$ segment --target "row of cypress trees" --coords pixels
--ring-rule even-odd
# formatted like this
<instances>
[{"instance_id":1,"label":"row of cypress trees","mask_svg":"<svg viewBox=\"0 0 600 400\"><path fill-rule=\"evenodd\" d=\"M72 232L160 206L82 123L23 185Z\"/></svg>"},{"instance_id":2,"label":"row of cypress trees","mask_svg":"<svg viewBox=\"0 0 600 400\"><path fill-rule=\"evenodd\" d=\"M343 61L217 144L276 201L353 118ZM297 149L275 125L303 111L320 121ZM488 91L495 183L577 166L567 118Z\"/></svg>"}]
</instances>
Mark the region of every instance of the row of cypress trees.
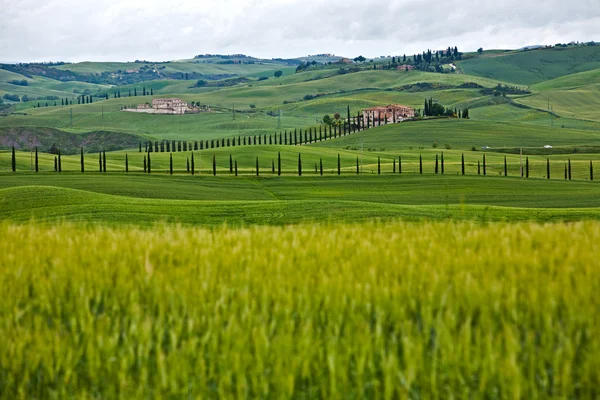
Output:
<instances>
[{"instance_id":1,"label":"row of cypress trees","mask_svg":"<svg viewBox=\"0 0 600 400\"><path fill-rule=\"evenodd\" d=\"M434 173L439 173L444 174L445 170L444 153L435 156ZM106 163L106 152L102 151L98 153L98 160L99 172L107 172ZM483 154L482 163L478 160L477 163L477 174L480 175L483 169L483 175L487 175L487 165L485 153ZM145 173L151 173L151 161L150 150L144 155L143 164ZM193 151L186 161L188 173L195 174L195 162ZM565 164L564 180L572 180L572 169L570 157ZM54 160L54 168L55 172L62 172L62 164L60 148ZM396 158L393 159L393 173L402 173L402 158L399 156L396 165ZM526 157L524 167L521 173L521 177L529 178L530 172L530 165L528 157ZM229 160L229 172L237 174L237 160L234 161L230 153ZM11 163L12 171L16 173L16 154L15 147L12 145L12 152ZM85 172L85 162L83 148L81 148L80 157L81 173ZM318 167L315 163L315 173L319 172L323 176L323 160L320 158ZM277 175L281 175L281 153L278 151L277 164ZM302 164L301 153L298 153L298 175L302 176ZM465 159L464 152L461 156L461 174L465 176ZM37 146L35 149L35 171L39 173L38 152ZM550 166L550 161L547 157L546 168L546 178L551 179ZM216 155L213 154L212 165L213 176L217 174L216 163ZM508 168L507 159L505 155L503 167L504 176L508 176ZM590 180L594 180L593 163L590 159L589 168ZM341 175L341 159L338 152L337 163L337 174ZM423 175L423 160L422 155L419 155L419 173ZM171 152L169 162L169 173L173 175L173 159ZM125 154L125 172L129 172L129 167L128 154ZM378 155L377 169L377 173L381 175L381 159ZM256 160L256 175L260 175L259 164L259 159L257 155ZM359 160L357 156L356 163L356 174L360 173ZM272 174L275 174L275 163L272 159Z\"/></svg>"}]
</instances>

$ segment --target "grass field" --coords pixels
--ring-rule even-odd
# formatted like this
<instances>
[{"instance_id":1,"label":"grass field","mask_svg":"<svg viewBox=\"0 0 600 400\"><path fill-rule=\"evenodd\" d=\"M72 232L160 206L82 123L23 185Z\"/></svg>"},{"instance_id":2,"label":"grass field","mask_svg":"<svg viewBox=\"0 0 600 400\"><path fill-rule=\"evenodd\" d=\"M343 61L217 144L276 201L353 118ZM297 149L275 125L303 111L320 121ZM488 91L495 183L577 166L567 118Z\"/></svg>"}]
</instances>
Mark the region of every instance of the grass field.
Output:
<instances>
[{"instance_id":1,"label":"grass field","mask_svg":"<svg viewBox=\"0 0 600 400\"><path fill-rule=\"evenodd\" d=\"M449 398L597 398L600 385L600 336L597 310L600 306L597 244L600 240L600 222L565 224L450 223L379 223L206 230L159 226L147 229L1 224L0 281L4 299L0 306L0 377L2 398L158 398Z\"/></svg>"}]
</instances>

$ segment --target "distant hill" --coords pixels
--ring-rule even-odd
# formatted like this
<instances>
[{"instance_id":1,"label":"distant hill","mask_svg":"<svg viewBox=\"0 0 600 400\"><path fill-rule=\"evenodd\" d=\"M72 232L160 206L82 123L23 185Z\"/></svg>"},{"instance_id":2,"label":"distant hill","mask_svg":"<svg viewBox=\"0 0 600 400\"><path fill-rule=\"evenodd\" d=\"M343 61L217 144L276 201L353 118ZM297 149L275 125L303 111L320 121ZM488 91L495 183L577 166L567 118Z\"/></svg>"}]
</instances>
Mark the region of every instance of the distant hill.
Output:
<instances>
[{"instance_id":1,"label":"distant hill","mask_svg":"<svg viewBox=\"0 0 600 400\"><path fill-rule=\"evenodd\" d=\"M558 47L516 52L494 54L471 58L458 63L459 68L466 74L504 81L524 85L529 85L571 74L587 71L600 68L600 46L570 46L568 47Z\"/></svg>"}]
</instances>

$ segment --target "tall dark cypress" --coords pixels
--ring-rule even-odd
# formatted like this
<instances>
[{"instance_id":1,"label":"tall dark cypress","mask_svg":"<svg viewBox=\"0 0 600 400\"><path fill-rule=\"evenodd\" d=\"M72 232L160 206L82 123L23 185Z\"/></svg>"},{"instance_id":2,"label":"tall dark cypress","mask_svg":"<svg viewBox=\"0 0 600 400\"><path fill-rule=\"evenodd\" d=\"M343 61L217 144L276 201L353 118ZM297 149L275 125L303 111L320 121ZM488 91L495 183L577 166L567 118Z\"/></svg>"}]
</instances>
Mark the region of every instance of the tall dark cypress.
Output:
<instances>
[{"instance_id":1,"label":"tall dark cypress","mask_svg":"<svg viewBox=\"0 0 600 400\"><path fill-rule=\"evenodd\" d=\"M441 174L444 174L445 169L444 162L444 156L442 151L441 156Z\"/></svg>"},{"instance_id":2,"label":"tall dark cypress","mask_svg":"<svg viewBox=\"0 0 600 400\"><path fill-rule=\"evenodd\" d=\"M359 165L359 159L360 158L356 157L356 170L357 176L360 172Z\"/></svg>"},{"instance_id":3,"label":"tall dark cypress","mask_svg":"<svg viewBox=\"0 0 600 400\"><path fill-rule=\"evenodd\" d=\"M395 175L396 171L396 161L394 157L393 162L393 172ZM436 154L436 158L437 160L437 156ZM437 163L436 164L437 166Z\"/></svg>"},{"instance_id":4,"label":"tall dark cypress","mask_svg":"<svg viewBox=\"0 0 600 400\"><path fill-rule=\"evenodd\" d=\"M302 174L302 166L301 155L299 152L298 159L298 175L301 176Z\"/></svg>"},{"instance_id":5,"label":"tall dark cypress","mask_svg":"<svg viewBox=\"0 0 600 400\"><path fill-rule=\"evenodd\" d=\"M148 174L151 174L151 158L150 153L148 153L147 160L147 170Z\"/></svg>"},{"instance_id":6,"label":"tall dark cypress","mask_svg":"<svg viewBox=\"0 0 600 400\"><path fill-rule=\"evenodd\" d=\"M58 172L58 161L56 155L54 158L54 171L57 172Z\"/></svg>"},{"instance_id":7,"label":"tall dark cypress","mask_svg":"<svg viewBox=\"0 0 600 400\"><path fill-rule=\"evenodd\" d=\"M481 173L480 165L480 161L478 159L477 163L478 167L477 172L479 176Z\"/></svg>"},{"instance_id":8,"label":"tall dark cypress","mask_svg":"<svg viewBox=\"0 0 600 400\"><path fill-rule=\"evenodd\" d=\"M565 162L564 167L564 178L566 181L568 176L567 173L567 166Z\"/></svg>"},{"instance_id":9,"label":"tall dark cypress","mask_svg":"<svg viewBox=\"0 0 600 400\"><path fill-rule=\"evenodd\" d=\"M435 174L438 174L438 156L436 153L435 162Z\"/></svg>"},{"instance_id":10,"label":"tall dark cypress","mask_svg":"<svg viewBox=\"0 0 600 400\"><path fill-rule=\"evenodd\" d=\"M237 160L235 160L234 164L235 176L238 176L238 167Z\"/></svg>"},{"instance_id":11,"label":"tall dark cypress","mask_svg":"<svg viewBox=\"0 0 600 400\"><path fill-rule=\"evenodd\" d=\"M277 173L279 177L281 174L281 156L279 151L278 153L278 166Z\"/></svg>"},{"instance_id":12,"label":"tall dark cypress","mask_svg":"<svg viewBox=\"0 0 600 400\"><path fill-rule=\"evenodd\" d=\"M173 173L173 162L172 153L170 153L169 168L170 175L174 174Z\"/></svg>"},{"instance_id":13,"label":"tall dark cypress","mask_svg":"<svg viewBox=\"0 0 600 400\"><path fill-rule=\"evenodd\" d=\"M528 157L526 157L526 178L529 178L529 164Z\"/></svg>"},{"instance_id":14,"label":"tall dark cypress","mask_svg":"<svg viewBox=\"0 0 600 400\"><path fill-rule=\"evenodd\" d=\"M380 156L378 156L378 175L382 174L381 173L381 167L380 160Z\"/></svg>"},{"instance_id":15,"label":"tall dark cypress","mask_svg":"<svg viewBox=\"0 0 600 400\"><path fill-rule=\"evenodd\" d=\"M144 173L148 172L147 171L147 162L146 155L144 155L143 162Z\"/></svg>"},{"instance_id":16,"label":"tall dark cypress","mask_svg":"<svg viewBox=\"0 0 600 400\"><path fill-rule=\"evenodd\" d=\"M570 181L572 177L571 170L571 162L569 157L568 162L568 178Z\"/></svg>"},{"instance_id":17,"label":"tall dark cypress","mask_svg":"<svg viewBox=\"0 0 600 400\"><path fill-rule=\"evenodd\" d=\"M504 158L504 176L507 176L507 160L505 155Z\"/></svg>"},{"instance_id":18,"label":"tall dark cypress","mask_svg":"<svg viewBox=\"0 0 600 400\"><path fill-rule=\"evenodd\" d=\"M272 161L272 173L274 176L275 172L275 163L273 159Z\"/></svg>"},{"instance_id":19,"label":"tall dark cypress","mask_svg":"<svg viewBox=\"0 0 600 400\"><path fill-rule=\"evenodd\" d=\"M84 161L84 157L83 148L81 148L81 154L80 158L81 168L81 172L83 173L85 172Z\"/></svg>"},{"instance_id":20,"label":"tall dark cypress","mask_svg":"<svg viewBox=\"0 0 600 400\"><path fill-rule=\"evenodd\" d=\"M191 158L191 174L194 175L195 175L195 165L194 154L192 151Z\"/></svg>"},{"instance_id":21,"label":"tall dark cypress","mask_svg":"<svg viewBox=\"0 0 600 400\"><path fill-rule=\"evenodd\" d=\"M12 149L12 154L11 163L12 171L15 172L16 172L16 157L15 148L13 144Z\"/></svg>"},{"instance_id":22,"label":"tall dark cypress","mask_svg":"<svg viewBox=\"0 0 600 400\"><path fill-rule=\"evenodd\" d=\"M229 167L230 173L233 173L233 161L232 156L230 153L229 162Z\"/></svg>"},{"instance_id":23,"label":"tall dark cypress","mask_svg":"<svg viewBox=\"0 0 600 400\"><path fill-rule=\"evenodd\" d=\"M212 166L213 170L213 176L216 176L216 156L217 155L213 154Z\"/></svg>"},{"instance_id":24,"label":"tall dark cypress","mask_svg":"<svg viewBox=\"0 0 600 400\"><path fill-rule=\"evenodd\" d=\"M127 173L129 172L128 163L128 155L126 152L125 165L125 172Z\"/></svg>"},{"instance_id":25,"label":"tall dark cypress","mask_svg":"<svg viewBox=\"0 0 600 400\"><path fill-rule=\"evenodd\" d=\"M423 173L422 158L422 157L420 154L419 159L419 172L422 176Z\"/></svg>"},{"instance_id":26,"label":"tall dark cypress","mask_svg":"<svg viewBox=\"0 0 600 400\"><path fill-rule=\"evenodd\" d=\"M190 173L190 164L189 157L186 158L187 166L187 172Z\"/></svg>"},{"instance_id":27,"label":"tall dark cypress","mask_svg":"<svg viewBox=\"0 0 600 400\"><path fill-rule=\"evenodd\" d=\"M339 176L341 173L341 164L340 155L338 152L337 167L337 172Z\"/></svg>"},{"instance_id":28,"label":"tall dark cypress","mask_svg":"<svg viewBox=\"0 0 600 400\"><path fill-rule=\"evenodd\" d=\"M398 173L401 174L402 172L402 167L401 156L399 156L398 163Z\"/></svg>"},{"instance_id":29,"label":"tall dark cypress","mask_svg":"<svg viewBox=\"0 0 600 400\"><path fill-rule=\"evenodd\" d=\"M38 154L38 150L36 146L35 151L35 172L39 172Z\"/></svg>"},{"instance_id":30,"label":"tall dark cypress","mask_svg":"<svg viewBox=\"0 0 600 400\"><path fill-rule=\"evenodd\" d=\"M102 152L99 152L99 172L102 172L103 171L102 164ZM144 172L146 172L145 163L144 164Z\"/></svg>"},{"instance_id":31,"label":"tall dark cypress","mask_svg":"<svg viewBox=\"0 0 600 400\"><path fill-rule=\"evenodd\" d=\"M550 179L550 165L549 158L547 158L547 179Z\"/></svg>"},{"instance_id":32,"label":"tall dark cypress","mask_svg":"<svg viewBox=\"0 0 600 400\"><path fill-rule=\"evenodd\" d=\"M103 153L103 172L106 172L106 154L104 150Z\"/></svg>"},{"instance_id":33,"label":"tall dark cypress","mask_svg":"<svg viewBox=\"0 0 600 400\"><path fill-rule=\"evenodd\" d=\"M462 175L465 175L465 166L464 157L464 153L462 153L461 156L461 169Z\"/></svg>"},{"instance_id":34,"label":"tall dark cypress","mask_svg":"<svg viewBox=\"0 0 600 400\"><path fill-rule=\"evenodd\" d=\"M593 169L593 164L591 160L590 161L590 181L593 181L594 180Z\"/></svg>"},{"instance_id":35,"label":"tall dark cypress","mask_svg":"<svg viewBox=\"0 0 600 400\"><path fill-rule=\"evenodd\" d=\"M58 172L62 172L61 154L60 148L58 151Z\"/></svg>"},{"instance_id":36,"label":"tall dark cypress","mask_svg":"<svg viewBox=\"0 0 600 400\"><path fill-rule=\"evenodd\" d=\"M485 167L486 169L485 164L485 153L483 156L483 176L485 176L486 171Z\"/></svg>"},{"instance_id":37,"label":"tall dark cypress","mask_svg":"<svg viewBox=\"0 0 600 400\"><path fill-rule=\"evenodd\" d=\"M257 155L256 160L256 176L259 176L259 160Z\"/></svg>"}]
</instances>

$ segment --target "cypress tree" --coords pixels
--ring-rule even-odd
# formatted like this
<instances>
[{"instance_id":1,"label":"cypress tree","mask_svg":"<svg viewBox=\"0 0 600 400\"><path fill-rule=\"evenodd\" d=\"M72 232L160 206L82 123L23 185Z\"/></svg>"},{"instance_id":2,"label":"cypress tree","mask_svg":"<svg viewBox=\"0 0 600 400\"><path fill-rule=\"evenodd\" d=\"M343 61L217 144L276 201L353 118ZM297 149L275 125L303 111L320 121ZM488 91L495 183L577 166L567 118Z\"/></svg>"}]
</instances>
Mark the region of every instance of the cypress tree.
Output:
<instances>
[{"instance_id":1,"label":"cypress tree","mask_svg":"<svg viewBox=\"0 0 600 400\"><path fill-rule=\"evenodd\" d=\"M259 176L259 164L258 155L256 158L256 176Z\"/></svg>"},{"instance_id":2,"label":"cypress tree","mask_svg":"<svg viewBox=\"0 0 600 400\"><path fill-rule=\"evenodd\" d=\"M564 167L564 179L567 180L567 166L565 162Z\"/></svg>"},{"instance_id":3,"label":"cypress tree","mask_svg":"<svg viewBox=\"0 0 600 400\"><path fill-rule=\"evenodd\" d=\"M39 172L38 155L38 150L36 146L35 151L35 172Z\"/></svg>"},{"instance_id":4,"label":"cypress tree","mask_svg":"<svg viewBox=\"0 0 600 400\"><path fill-rule=\"evenodd\" d=\"M441 174L444 174L445 169L444 164L444 156L442 151L441 156Z\"/></svg>"},{"instance_id":5,"label":"cypress tree","mask_svg":"<svg viewBox=\"0 0 600 400\"><path fill-rule=\"evenodd\" d=\"M381 173L380 157L379 155L378 157L378 175L382 174Z\"/></svg>"},{"instance_id":6,"label":"cypress tree","mask_svg":"<svg viewBox=\"0 0 600 400\"><path fill-rule=\"evenodd\" d=\"M593 181L594 176L593 175L593 164L591 160L590 161L590 181Z\"/></svg>"},{"instance_id":7,"label":"cypress tree","mask_svg":"<svg viewBox=\"0 0 600 400\"><path fill-rule=\"evenodd\" d=\"M399 156L398 165L398 173L400 174L402 173L402 169L401 156Z\"/></svg>"},{"instance_id":8,"label":"cypress tree","mask_svg":"<svg viewBox=\"0 0 600 400\"><path fill-rule=\"evenodd\" d=\"M272 161L272 173L274 176L275 172L275 163L273 159Z\"/></svg>"},{"instance_id":9,"label":"cypress tree","mask_svg":"<svg viewBox=\"0 0 600 400\"><path fill-rule=\"evenodd\" d=\"M465 168L464 157L464 153L462 153L461 156L461 169L462 175L465 175Z\"/></svg>"},{"instance_id":10,"label":"cypress tree","mask_svg":"<svg viewBox=\"0 0 600 400\"><path fill-rule=\"evenodd\" d=\"M322 177L323 173L323 165L322 158L320 158L319 167L320 174Z\"/></svg>"},{"instance_id":11,"label":"cypress tree","mask_svg":"<svg viewBox=\"0 0 600 400\"><path fill-rule=\"evenodd\" d=\"M569 157L568 162L568 178L570 181L572 177L571 172L571 162Z\"/></svg>"},{"instance_id":12,"label":"cypress tree","mask_svg":"<svg viewBox=\"0 0 600 400\"><path fill-rule=\"evenodd\" d=\"M103 153L103 172L106 172L106 154L104 150Z\"/></svg>"},{"instance_id":13,"label":"cypress tree","mask_svg":"<svg viewBox=\"0 0 600 400\"><path fill-rule=\"evenodd\" d=\"M151 158L150 153L148 153L147 160L147 170L148 174L151 174Z\"/></svg>"},{"instance_id":14,"label":"cypress tree","mask_svg":"<svg viewBox=\"0 0 600 400\"><path fill-rule=\"evenodd\" d=\"M299 152L298 161L298 173L300 177L302 174L302 166L301 155Z\"/></svg>"},{"instance_id":15,"label":"cypress tree","mask_svg":"<svg viewBox=\"0 0 600 400\"><path fill-rule=\"evenodd\" d=\"M507 160L505 155L504 157L504 173L506 177L507 175Z\"/></svg>"},{"instance_id":16,"label":"cypress tree","mask_svg":"<svg viewBox=\"0 0 600 400\"><path fill-rule=\"evenodd\" d=\"M422 160L422 156L420 154L419 161L419 171L422 176L423 173Z\"/></svg>"},{"instance_id":17,"label":"cypress tree","mask_svg":"<svg viewBox=\"0 0 600 400\"><path fill-rule=\"evenodd\" d=\"M84 166L84 157L83 148L81 148L81 157L80 155L81 161L80 159L81 165L81 171L83 174L85 169Z\"/></svg>"},{"instance_id":18,"label":"cypress tree","mask_svg":"<svg viewBox=\"0 0 600 400\"><path fill-rule=\"evenodd\" d=\"M125 167L125 172L129 173L128 172L128 155L126 152Z\"/></svg>"},{"instance_id":19,"label":"cypress tree","mask_svg":"<svg viewBox=\"0 0 600 400\"><path fill-rule=\"evenodd\" d=\"M190 173L190 166L189 157L186 158L187 166L187 172Z\"/></svg>"},{"instance_id":20,"label":"cypress tree","mask_svg":"<svg viewBox=\"0 0 600 400\"><path fill-rule=\"evenodd\" d=\"M216 176L216 156L217 155L213 154L212 166L213 170L213 176Z\"/></svg>"},{"instance_id":21,"label":"cypress tree","mask_svg":"<svg viewBox=\"0 0 600 400\"><path fill-rule=\"evenodd\" d=\"M438 156L436 153L435 162L435 174L438 174Z\"/></svg>"},{"instance_id":22,"label":"cypress tree","mask_svg":"<svg viewBox=\"0 0 600 400\"><path fill-rule=\"evenodd\" d=\"M547 179L550 179L550 165L549 158L547 158Z\"/></svg>"},{"instance_id":23,"label":"cypress tree","mask_svg":"<svg viewBox=\"0 0 600 400\"><path fill-rule=\"evenodd\" d=\"M146 155L144 155L143 161L144 173L148 172L147 171L147 164Z\"/></svg>"},{"instance_id":24,"label":"cypress tree","mask_svg":"<svg viewBox=\"0 0 600 400\"><path fill-rule=\"evenodd\" d=\"M478 159L477 163L478 162L478 168L477 172L479 176L481 172L480 166L480 162Z\"/></svg>"},{"instance_id":25,"label":"cypress tree","mask_svg":"<svg viewBox=\"0 0 600 400\"><path fill-rule=\"evenodd\" d=\"M173 164L172 153L170 153L169 168L170 175L174 174L173 173Z\"/></svg>"},{"instance_id":26,"label":"cypress tree","mask_svg":"<svg viewBox=\"0 0 600 400\"><path fill-rule=\"evenodd\" d=\"M341 164L340 155L338 152L337 167L337 172L339 176L341 173Z\"/></svg>"},{"instance_id":27,"label":"cypress tree","mask_svg":"<svg viewBox=\"0 0 600 400\"><path fill-rule=\"evenodd\" d=\"M230 153L229 162L229 167L230 173L233 173L233 161L232 156Z\"/></svg>"},{"instance_id":28,"label":"cypress tree","mask_svg":"<svg viewBox=\"0 0 600 400\"><path fill-rule=\"evenodd\" d=\"M281 174L281 156L279 151L278 153L278 168L277 173L279 177Z\"/></svg>"},{"instance_id":29,"label":"cypress tree","mask_svg":"<svg viewBox=\"0 0 600 400\"><path fill-rule=\"evenodd\" d=\"M526 157L526 178L529 178L529 164L528 157Z\"/></svg>"},{"instance_id":30,"label":"cypress tree","mask_svg":"<svg viewBox=\"0 0 600 400\"><path fill-rule=\"evenodd\" d=\"M237 160L235 160L234 165L235 172L235 176L238 176L238 167Z\"/></svg>"},{"instance_id":31,"label":"cypress tree","mask_svg":"<svg viewBox=\"0 0 600 400\"><path fill-rule=\"evenodd\" d=\"M54 158L54 171L57 172L58 172L58 161L56 155Z\"/></svg>"},{"instance_id":32,"label":"cypress tree","mask_svg":"<svg viewBox=\"0 0 600 400\"><path fill-rule=\"evenodd\" d=\"M16 172L16 157L15 148L13 144L12 149L12 154L11 163L12 171L15 172Z\"/></svg>"},{"instance_id":33,"label":"cypress tree","mask_svg":"<svg viewBox=\"0 0 600 400\"><path fill-rule=\"evenodd\" d=\"M396 171L396 161L394 157L393 162L393 172L395 175ZM437 154L436 156L436 169L437 167ZM437 174L437 171L436 172Z\"/></svg>"},{"instance_id":34,"label":"cypress tree","mask_svg":"<svg viewBox=\"0 0 600 400\"><path fill-rule=\"evenodd\" d=\"M357 176L360 172L359 165L359 159L360 158L356 157L356 170Z\"/></svg>"},{"instance_id":35,"label":"cypress tree","mask_svg":"<svg viewBox=\"0 0 600 400\"><path fill-rule=\"evenodd\" d=\"M103 171L102 164L102 152L99 152L99 172L102 172ZM144 170L146 169L145 167Z\"/></svg>"},{"instance_id":36,"label":"cypress tree","mask_svg":"<svg viewBox=\"0 0 600 400\"><path fill-rule=\"evenodd\" d=\"M194 157L194 153L192 153L191 156L191 174L194 175L195 175L195 166Z\"/></svg>"},{"instance_id":37,"label":"cypress tree","mask_svg":"<svg viewBox=\"0 0 600 400\"><path fill-rule=\"evenodd\" d=\"M485 154L483 154L483 175L486 176L486 161Z\"/></svg>"}]
</instances>

